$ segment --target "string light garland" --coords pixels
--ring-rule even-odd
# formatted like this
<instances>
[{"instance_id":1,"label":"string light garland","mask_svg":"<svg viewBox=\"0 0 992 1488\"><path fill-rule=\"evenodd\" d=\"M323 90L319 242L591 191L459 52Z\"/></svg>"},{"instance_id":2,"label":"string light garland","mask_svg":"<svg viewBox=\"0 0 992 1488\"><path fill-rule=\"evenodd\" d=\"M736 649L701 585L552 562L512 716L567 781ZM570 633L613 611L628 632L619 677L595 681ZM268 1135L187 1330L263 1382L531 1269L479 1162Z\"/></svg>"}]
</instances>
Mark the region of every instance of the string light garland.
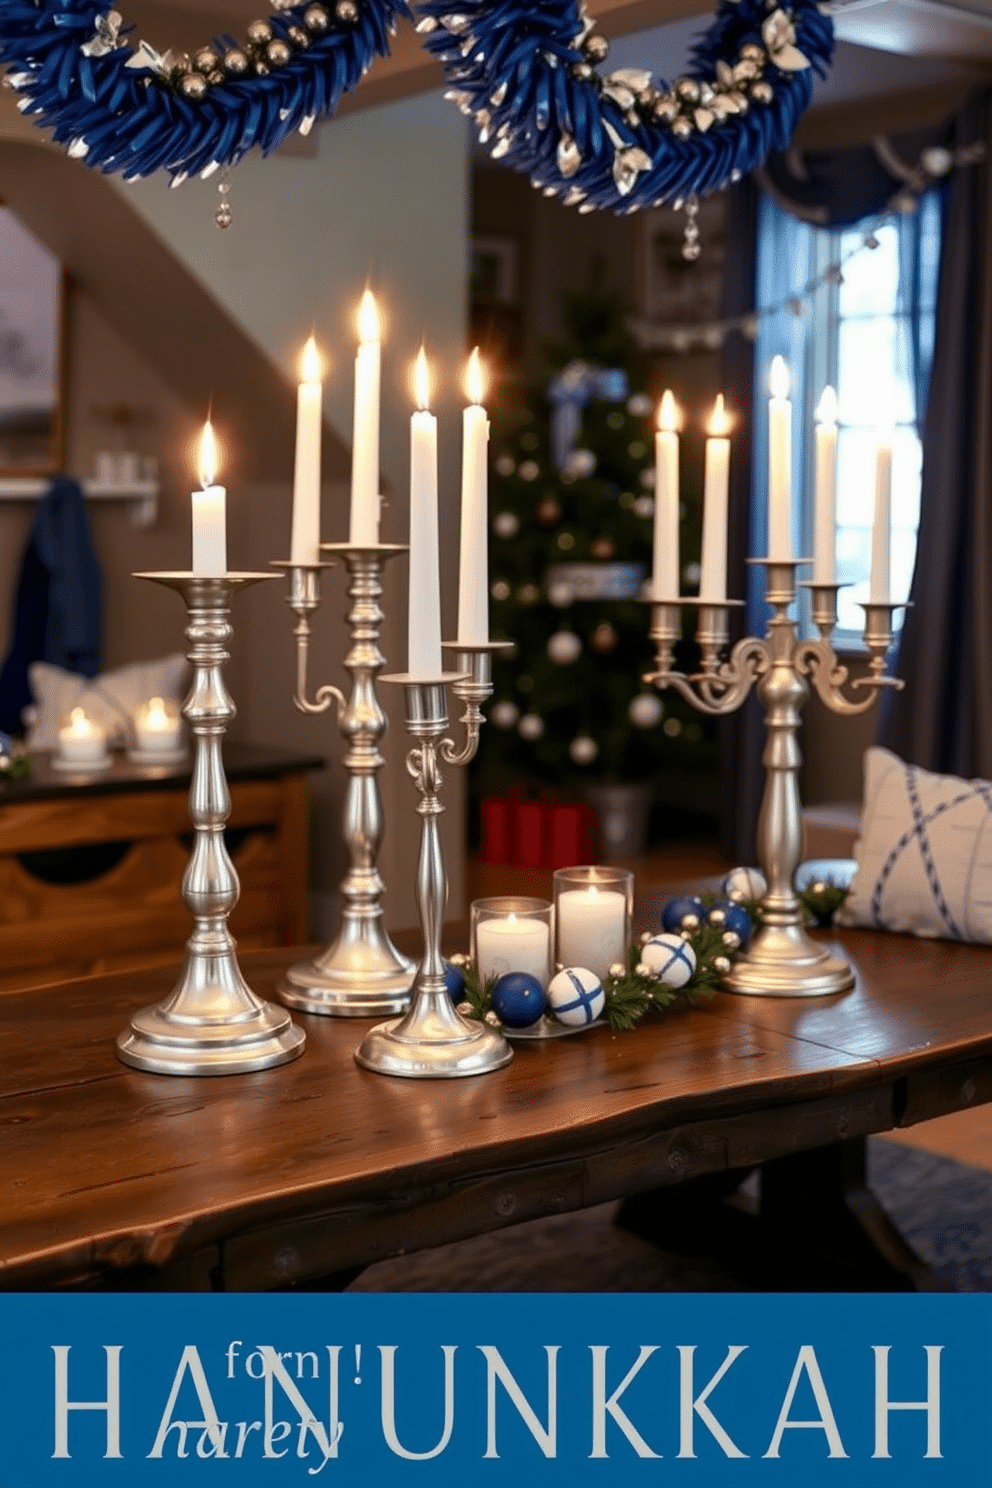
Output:
<instances>
[{"instance_id":1,"label":"string light garland","mask_svg":"<svg viewBox=\"0 0 992 1488\"><path fill-rule=\"evenodd\" d=\"M719 350L730 333L738 333L752 341L757 339L762 321L787 312L799 318L806 316L808 304L819 290L829 284L839 285L843 280L845 268L856 258L879 247L878 230L888 222L917 210L920 197L953 170L978 164L986 158L986 148L981 142L954 150L940 146L932 146L923 150L915 167L900 160L889 141L876 140L875 145L891 173L900 179L901 185L875 219L872 229L863 233L859 242L813 277L797 292L793 292L772 304L738 316L705 322L659 324L645 319L631 319L630 328L642 350L684 354L700 349Z\"/></svg>"},{"instance_id":2,"label":"string light garland","mask_svg":"<svg viewBox=\"0 0 992 1488\"><path fill-rule=\"evenodd\" d=\"M760 165L770 149L785 149L811 95L814 74L824 75L832 57L834 27L815 0L792 0L788 9L771 0L720 0L712 24L695 47L689 71L669 87L638 68L599 73L609 47L579 0L542 0L541 6L520 6L512 0L428 0L412 13L428 48L441 61L452 99L472 118L493 157L529 174L534 186L583 210L629 211L706 194ZM411 13L403 0L275 0L276 13L250 23L243 41L227 34L189 54L158 51L144 40L132 48L123 15L98 0L6 0L0 11L0 61L9 67L5 83L19 93L19 107L87 165L134 180L163 170L177 183L234 165L253 147L269 154L295 129L307 133L316 119L333 114L342 95L356 87L377 57L386 55L398 21Z\"/></svg>"}]
</instances>

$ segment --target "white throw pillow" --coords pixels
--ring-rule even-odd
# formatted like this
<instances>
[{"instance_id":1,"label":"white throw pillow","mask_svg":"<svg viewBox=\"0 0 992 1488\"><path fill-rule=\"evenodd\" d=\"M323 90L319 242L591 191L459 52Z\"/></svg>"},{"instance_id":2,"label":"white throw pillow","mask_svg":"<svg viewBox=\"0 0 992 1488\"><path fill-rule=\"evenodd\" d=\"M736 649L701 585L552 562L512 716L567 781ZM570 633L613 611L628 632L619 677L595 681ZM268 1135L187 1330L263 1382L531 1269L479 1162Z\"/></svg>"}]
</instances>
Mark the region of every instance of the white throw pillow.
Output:
<instances>
[{"instance_id":1,"label":"white throw pillow","mask_svg":"<svg viewBox=\"0 0 992 1488\"><path fill-rule=\"evenodd\" d=\"M30 750L55 750L58 746L58 733L74 707L82 707L89 718L104 729L110 748L133 744L133 717L137 708L156 695L178 706L184 698L188 663L182 654L177 653L155 661L134 663L90 679L43 662L33 663L29 669L29 681L35 701L33 709L25 709L27 728L26 744Z\"/></svg>"},{"instance_id":2,"label":"white throw pillow","mask_svg":"<svg viewBox=\"0 0 992 1488\"><path fill-rule=\"evenodd\" d=\"M865 797L859 837L854 846L857 868L850 895L835 919L840 924L907 932L923 937L992 943L992 782L938 775L905 763L888 750L873 746L865 755Z\"/></svg>"}]
</instances>

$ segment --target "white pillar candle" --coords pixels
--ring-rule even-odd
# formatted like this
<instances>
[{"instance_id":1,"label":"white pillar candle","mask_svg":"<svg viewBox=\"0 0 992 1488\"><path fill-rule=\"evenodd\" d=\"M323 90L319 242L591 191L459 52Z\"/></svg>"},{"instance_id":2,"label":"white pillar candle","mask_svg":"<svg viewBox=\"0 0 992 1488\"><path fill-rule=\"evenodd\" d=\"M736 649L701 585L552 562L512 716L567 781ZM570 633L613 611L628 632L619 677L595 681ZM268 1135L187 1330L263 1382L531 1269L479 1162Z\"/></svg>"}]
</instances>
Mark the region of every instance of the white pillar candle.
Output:
<instances>
[{"instance_id":1,"label":"white pillar candle","mask_svg":"<svg viewBox=\"0 0 992 1488\"><path fill-rule=\"evenodd\" d=\"M708 426L706 445L700 589L699 598L710 601L726 600L727 544L730 443L729 436L730 421L725 411L723 395L717 397Z\"/></svg>"},{"instance_id":2,"label":"white pillar candle","mask_svg":"<svg viewBox=\"0 0 992 1488\"><path fill-rule=\"evenodd\" d=\"M875 497L869 601L875 603L890 603L890 575L891 479L893 430L881 429L877 436L875 474Z\"/></svg>"},{"instance_id":3,"label":"white pillar candle","mask_svg":"<svg viewBox=\"0 0 992 1488\"><path fill-rule=\"evenodd\" d=\"M679 411L670 390L665 390L659 405L655 441L655 508L654 512L652 597L656 600L676 600L680 593L680 561L679 538L680 502L679 471Z\"/></svg>"},{"instance_id":4,"label":"white pillar candle","mask_svg":"<svg viewBox=\"0 0 992 1488\"><path fill-rule=\"evenodd\" d=\"M485 392L483 372L477 347L471 354L466 373L466 391L471 404L463 410L463 441L459 588L457 641L465 647L487 643L489 639L488 594L488 481L487 464L489 429L488 413L482 405Z\"/></svg>"},{"instance_id":5,"label":"white pillar candle","mask_svg":"<svg viewBox=\"0 0 992 1488\"><path fill-rule=\"evenodd\" d=\"M437 419L429 412L429 374L425 353L422 347L415 364L415 383L418 408L411 420L410 537L409 564L408 671L412 677L425 679L441 676L441 644L438 513Z\"/></svg>"},{"instance_id":6,"label":"white pillar candle","mask_svg":"<svg viewBox=\"0 0 992 1488\"><path fill-rule=\"evenodd\" d=\"M322 413L322 364L315 340L312 335L305 346L301 362L301 381L298 387L293 508L292 514L291 563L299 565L314 565L319 561Z\"/></svg>"},{"instance_id":7,"label":"white pillar candle","mask_svg":"<svg viewBox=\"0 0 992 1488\"><path fill-rule=\"evenodd\" d=\"M218 463L217 446L211 422L208 418L201 437L199 456L201 490L192 492L192 571L194 575L209 577L222 576L227 572L226 529L226 488L215 484Z\"/></svg>"},{"instance_id":8,"label":"white pillar candle","mask_svg":"<svg viewBox=\"0 0 992 1488\"><path fill-rule=\"evenodd\" d=\"M63 760L69 763L84 765L101 762L105 755L105 734L100 726L88 718L82 706L71 709L69 722L59 730L59 752Z\"/></svg>"},{"instance_id":9,"label":"white pillar candle","mask_svg":"<svg viewBox=\"0 0 992 1488\"><path fill-rule=\"evenodd\" d=\"M378 543L379 525L379 432L380 410L381 329L377 305L371 291L365 290L361 301L358 320L359 340L355 372L350 528L350 543L360 546L373 546Z\"/></svg>"},{"instance_id":10,"label":"white pillar candle","mask_svg":"<svg viewBox=\"0 0 992 1488\"><path fill-rule=\"evenodd\" d=\"M816 452L814 526L814 566L813 579L815 583L832 584L836 582L836 464L837 442L837 401L834 389L828 385L824 390L816 412Z\"/></svg>"},{"instance_id":11,"label":"white pillar candle","mask_svg":"<svg viewBox=\"0 0 992 1488\"><path fill-rule=\"evenodd\" d=\"M544 921L526 918L520 919L511 913L507 918L488 918L478 920L475 931L476 963L480 982L484 985L487 978L493 975L500 976L512 972L524 972L536 977L544 988L548 985L550 973L550 928Z\"/></svg>"},{"instance_id":12,"label":"white pillar candle","mask_svg":"<svg viewBox=\"0 0 992 1488\"><path fill-rule=\"evenodd\" d=\"M556 900L558 955L563 965L587 968L602 979L606 977L610 966L616 963L626 964L626 900L623 894L591 885L585 889L566 890L558 895Z\"/></svg>"},{"instance_id":13,"label":"white pillar candle","mask_svg":"<svg viewBox=\"0 0 992 1488\"><path fill-rule=\"evenodd\" d=\"M135 714L135 736L138 749L148 754L167 754L177 752L180 744L181 719L166 709L163 698L154 696Z\"/></svg>"},{"instance_id":14,"label":"white pillar candle","mask_svg":"<svg viewBox=\"0 0 992 1488\"><path fill-rule=\"evenodd\" d=\"M773 560L791 560L793 556L792 531L792 480L791 476L792 406L789 396L790 384L789 369L783 357L777 355L772 362L770 376L768 467L768 557Z\"/></svg>"}]
</instances>

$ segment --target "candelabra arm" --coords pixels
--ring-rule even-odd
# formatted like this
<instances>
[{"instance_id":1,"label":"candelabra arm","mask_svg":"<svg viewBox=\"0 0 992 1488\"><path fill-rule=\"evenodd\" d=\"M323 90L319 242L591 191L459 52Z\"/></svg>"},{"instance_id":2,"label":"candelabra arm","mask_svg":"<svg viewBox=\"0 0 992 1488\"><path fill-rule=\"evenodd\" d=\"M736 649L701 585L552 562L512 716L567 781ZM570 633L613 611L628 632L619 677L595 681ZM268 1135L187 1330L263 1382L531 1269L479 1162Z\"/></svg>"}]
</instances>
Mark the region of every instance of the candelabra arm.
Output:
<instances>
[{"instance_id":1,"label":"candelabra arm","mask_svg":"<svg viewBox=\"0 0 992 1488\"><path fill-rule=\"evenodd\" d=\"M295 707L301 712L308 715L319 715L325 713L334 703L336 710L336 717L339 724L346 704L344 693L336 686L328 684L319 687L312 702L307 698L309 643L310 627L307 615L297 611L298 617L294 632L296 647L296 686L293 699Z\"/></svg>"},{"instance_id":2,"label":"candelabra arm","mask_svg":"<svg viewBox=\"0 0 992 1488\"><path fill-rule=\"evenodd\" d=\"M870 675L850 680L849 668L838 660L829 642L820 640L801 643L796 649L795 657L797 669L808 677L819 698L834 713L844 716L861 715L874 706L879 688L887 687L902 688L902 682L873 671ZM848 698L843 690L847 684L853 689L870 689L866 695L856 699Z\"/></svg>"},{"instance_id":3,"label":"candelabra arm","mask_svg":"<svg viewBox=\"0 0 992 1488\"><path fill-rule=\"evenodd\" d=\"M720 716L735 711L744 701L757 681L768 668L769 658L765 643L755 638L744 638L735 645L727 661L716 665L714 670L691 675L663 669L644 676L644 681L661 689L672 687L696 709L712 716Z\"/></svg>"}]
</instances>

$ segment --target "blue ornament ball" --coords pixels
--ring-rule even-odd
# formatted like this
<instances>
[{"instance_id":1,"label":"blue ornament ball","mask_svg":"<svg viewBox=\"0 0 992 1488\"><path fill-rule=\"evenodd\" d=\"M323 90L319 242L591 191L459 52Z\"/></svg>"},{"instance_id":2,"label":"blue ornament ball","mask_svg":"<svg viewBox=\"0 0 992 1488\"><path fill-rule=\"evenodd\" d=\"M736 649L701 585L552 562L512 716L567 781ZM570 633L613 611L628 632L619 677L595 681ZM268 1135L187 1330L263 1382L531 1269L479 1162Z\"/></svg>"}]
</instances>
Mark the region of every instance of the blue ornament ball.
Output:
<instances>
[{"instance_id":1,"label":"blue ornament ball","mask_svg":"<svg viewBox=\"0 0 992 1488\"><path fill-rule=\"evenodd\" d=\"M445 959L443 964L444 976L446 989L453 1002L457 1003L462 1000L465 987L465 980L462 970Z\"/></svg>"},{"instance_id":2,"label":"blue ornament ball","mask_svg":"<svg viewBox=\"0 0 992 1488\"><path fill-rule=\"evenodd\" d=\"M665 933L654 936L641 947L640 959L665 986L674 989L682 988L690 981L696 970L696 957L692 946L677 933Z\"/></svg>"},{"instance_id":3,"label":"blue ornament ball","mask_svg":"<svg viewBox=\"0 0 992 1488\"><path fill-rule=\"evenodd\" d=\"M761 900L767 891L767 881L760 868L740 866L733 869L727 874L722 883L722 892L729 900Z\"/></svg>"},{"instance_id":4,"label":"blue ornament ball","mask_svg":"<svg viewBox=\"0 0 992 1488\"><path fill-rule=\"evenodd\" d=\"M702 900L695 896L684 895L670 900L663 908L661 918L663 929L668 932L676 932L683 928L683 923L687 917L694 917L690 926L685 928L695 928L702 923L705 913Z\"/></svg>"},{"instance_id":5,"label":"blue ornament ball","mask_svg":"<svg viewBox=\"0 0 992 1488\"><path fill-rule=\"evenodd\" d=\"M548 988L548 1001L552 1012L557 1020L568 1026L582 1026L593 1021L601 1015L605 1006L605 992L599 977L587 968L571 967L558 972L552 979Z\"/></svg>"},{"instance_id":6,"label":"blue ornament ball","mask_svg":"<svg viewBox=\"0 0 992 1488\"><path fill-rule=\"evenodd\" d=\"M738 935L741 946L746 945L753 932L753 922L747 910L740 904L728 899L718 901L709 907L706 918L710 924L719 925L724 931L732 931Z\"/></svg>"},{"instance_id":7,"label":"blue ornament ball","mask_svg":"<svg viewBox=\"0 0 992 1488\"><path fill-rule=\"evenodd\" d=\"M501 1023L510 1028L524 1028L533 1025L544 1013L548 1004L548 998L539 980L531 974L520 972L511 972L503 975L496 981L492 996L492 1006Z\"/></svg>"}]
</instances>

